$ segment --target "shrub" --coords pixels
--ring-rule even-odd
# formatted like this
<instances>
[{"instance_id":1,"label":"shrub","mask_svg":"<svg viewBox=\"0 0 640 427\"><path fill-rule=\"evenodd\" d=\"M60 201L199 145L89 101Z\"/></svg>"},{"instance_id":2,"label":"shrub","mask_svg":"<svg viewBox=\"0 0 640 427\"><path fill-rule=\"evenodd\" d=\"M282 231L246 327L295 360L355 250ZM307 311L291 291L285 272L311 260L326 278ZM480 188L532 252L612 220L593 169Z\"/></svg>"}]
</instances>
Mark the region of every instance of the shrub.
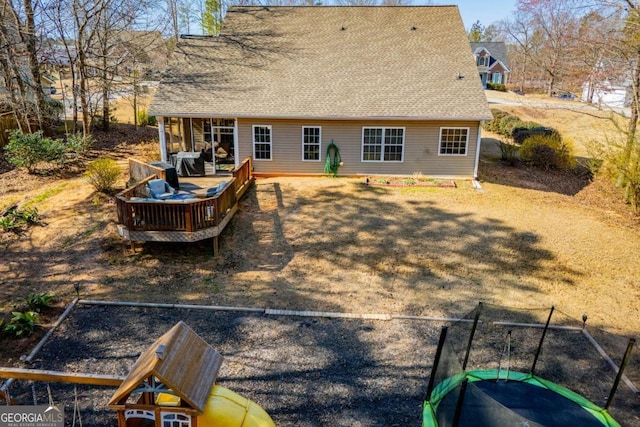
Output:
<instances>
[{"instance_id":1,"label":"shrub","mask_svg":"<svg viewBox=\"0 0 640 427\"><path fill-rule=\"evenodd\" d=\"M556 137L560 138L560 134L556 130L552 128L542 126L532 122L528 123L529 127L522 127L514 128L512 132L512 136L513 140L516 144L522 144L525 140L531 136L536 135L556 136Z\"/></svg>"},{"instance_id":2,"label":"shrub","mask_svg":"<svg viewBox=\"0 0 640 427\"><path fill-rule=\"evenodd\" d=\"M18 232L27 226L32 225L37 223L39 216L37 209L35 207L31 208L26 208L23 210L19 210L14 206L6 211L2 217L0 217L0 226L5 232L9 231Z\"/></svg>"},{"instance_id":3,"label":"shrub","mask_svg":"<svg viewBox=\"0 0 640 427\"><path fill-rule=\"evenodd\" d=\"M8 333L17 337L30 335L34 332L35 328L39 323L39 313L32 311L20 312L16 311L12 312L13 316L10 322L5 326L4 330Z\"/></svg>"},{"instance_id":4,"label":"shrub","mask_svg":"<svg viewBox=\"0 0 640 427\"><path fill-rule=\"evenodd\" d=\"M493 116L493 120L488 121L483 124L483 129L496 133L499 133L499 127L500 121L505 117L510 115L508 113L501 110L491 109L491 112Z\"/></svg>"},{"instance_id":5,"label":"shrub","mask_svg":"<svg viewBox=\"0 0 640 427\"><path fill-rule=\"evenodd\" d=\"M157 125L157 120L155 116L150 116L148 115L146 110L140 110L137 114L137 121L140 126L153 126Z\"/></svg>"},{"instance_id":6,"label":"shrub","mask_svg":"<svg viewBox=\"0 0 640 427\"><path fill-rule=\"evenodd\" d=\"M53 295L49 293L33 293L25 297L25 301L30 311L40 312L42 309L50 307L52 303L53 299Z\"/></svg>"},{"instance_id":7,"label":"shrub","mask_svg":"<svg viewBox=\"0 0 640 427\"><path fill-rule=\"evenodd\" d=\"M519 147L516 145L501 141L497 141L501 152L501 159L507 163L512 166L516 163L518 156Z\"/></svg>"},{"instance_id":8,"label":"shrub","mask_svg":"<svg viewBox=\"0 0 640 427\"><path fill-rule=\"evenodd\" d=\"M98 158L89 164L84 175L88 181L98 192L107 193L113 192L113 189L120 176L121 170L116 161L108 158Z\"/></svg>"},{"instance_id":9,"label":"shrub","mask_svg":"<svg viewBox=\"0 0 640 427\"><path fill-rule=\"evenodd\" d=\"M526 124L519 118L515 116L509 115L502 118L499 124L499 133L504 136L511 137L514 129L518 127L526 127Z\"/></svg>"},{"instance_id":10,"label":"shrub","mask_svg":"<svg viewBox=\"0 0 640 427\"><path fill-rule=\"evenodd\" d=\"M56 140L44 137L42 131L31 134L25 134L19 130L12 130L10 134L9 142L5 148L7 160L14 166L27 168L30 172L34 172L41 163L54 163L63 164L65 157L65 147L61 140Z\"/></svg>"},{"instance_id":11,"label":"shrub","mask_svg":"<svg viewBox=\"0 0 640 427\"><path fill-rule=\"evenodd\" d=\"M488 82L487 85L487 89L492 90L500 91L505 92L507 91L507 89L505 85L500 83L492 83Z\"/></svg>"},{"instance_id":12,"label":"shrub","mask_svg":"<svg viewBox=\"0 0 640 427\"><path fill-rule=\"evenodd\" d=\"M84 135L81 133L77 133L73 134L66 134L66 149L68 157L77 158L81 155L86 153L93 145L95 141L92 135L88 134Z\"/></svg>"},{"instance_id":13,"label":"shrub","mask_svg":"<svg viewBox=\"0 0 640 427\"><path fill-rule=\"evenodd\" d=\"M531 136L524 141L520 148L520 158L525 161L529 162L533 165L547 170L553 168L563 170L569 170L575 166L575 159L573 155L573 148L569 141L563 141L559 135L538 135Z\"/></svg>"}]
</instances>

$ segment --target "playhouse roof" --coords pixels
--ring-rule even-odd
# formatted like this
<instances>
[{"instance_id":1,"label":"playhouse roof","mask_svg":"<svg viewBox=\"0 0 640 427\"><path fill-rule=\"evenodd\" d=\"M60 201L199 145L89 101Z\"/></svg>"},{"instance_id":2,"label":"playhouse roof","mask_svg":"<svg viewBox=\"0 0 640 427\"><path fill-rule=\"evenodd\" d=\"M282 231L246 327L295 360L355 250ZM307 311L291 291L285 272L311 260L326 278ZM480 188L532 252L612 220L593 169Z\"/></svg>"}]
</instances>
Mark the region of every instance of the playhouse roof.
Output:
<instances>
[{"instance_id":1,"label":"playhouse roof","mask_svg":"<svg viewBox=\"0 0 640 427\"><path fill-rule=\"evenodd\" d=\"M109 402L110 406L120 405L124 404L131 393L147 379L152 376L171 390L191 407L201 413L205 407L212 387L216 380L218 372L222 362L222 356L218 353L189 327L184 322L180 321L142 353ZM159 350L163 355L158 355Z\"/></svg>"}]
</instances>

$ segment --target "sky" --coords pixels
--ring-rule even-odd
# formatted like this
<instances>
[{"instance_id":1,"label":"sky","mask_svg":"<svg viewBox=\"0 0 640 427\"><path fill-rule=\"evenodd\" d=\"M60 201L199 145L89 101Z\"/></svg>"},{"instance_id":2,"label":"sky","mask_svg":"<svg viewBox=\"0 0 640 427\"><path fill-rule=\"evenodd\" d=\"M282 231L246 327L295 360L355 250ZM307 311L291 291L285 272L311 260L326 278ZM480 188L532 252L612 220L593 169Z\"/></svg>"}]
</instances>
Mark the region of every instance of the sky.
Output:
<instances>
[{"instance_id":1,"label":"sky","mask_svg":"<svg viewBox=\"0 0 640 427\"><path fill-rule=\"evenodd\" d=\"M458 5L463 21L464 25L467 30L478 20L485 27L493 23L508 17L515 9L516 0L492 0L488 1L484 0L435 0L432 4L451 5ZM411 4L420 4L420 1L416 1Z\"/></svg>"}]
</instances>

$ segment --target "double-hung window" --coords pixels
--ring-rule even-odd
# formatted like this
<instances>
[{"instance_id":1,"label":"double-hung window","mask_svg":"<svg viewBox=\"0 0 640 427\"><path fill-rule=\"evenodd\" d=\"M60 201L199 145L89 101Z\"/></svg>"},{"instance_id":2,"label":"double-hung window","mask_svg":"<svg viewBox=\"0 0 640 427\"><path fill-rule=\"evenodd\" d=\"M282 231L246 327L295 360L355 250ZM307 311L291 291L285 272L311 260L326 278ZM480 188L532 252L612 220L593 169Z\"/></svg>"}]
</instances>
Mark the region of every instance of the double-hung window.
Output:
<instances>
[{"instance_id":1,"label":"double-hung window","mask_svg":"<svg viewBox=\"0 0 640 427\"><path fill-rule=\"evenodd\" d=\"M302 161L321 161L321 127L316 127L304 126L302 129Z\"/></svg>"},{"instance_id":2,"label":"double-hung window","mask_svg":"<svg viewBox=\"0 0 640 427\"><path fill-rule=\"evenodd\" d=\"M438 155L466 156L468 151L469 132L469 128L457 127L452 127L448 128L440 128L439 146Z\"/></svg>"},{"instance_id":3,"label":"double-hung window","mask_svg":"<svg viewBox=\"0 0 640 427\"><path fill-rule=\"evenodd\" d=\"M375 161L380 162L384 161L389 162L402 162L404 151L404 140L405 128L379 127L364 127L362 141L362 161L365 162Z\"/></svg>"},{"instance_id":4,"label":"double-hung window","mask_svg":"<svg viewBox=\"0 0 640 427\"><path fill-rule=\"evenodd\" d=\"M272 127L269 125L253 125L253 156L255 160L272 160Z\"/></svg>"}]
</instances>

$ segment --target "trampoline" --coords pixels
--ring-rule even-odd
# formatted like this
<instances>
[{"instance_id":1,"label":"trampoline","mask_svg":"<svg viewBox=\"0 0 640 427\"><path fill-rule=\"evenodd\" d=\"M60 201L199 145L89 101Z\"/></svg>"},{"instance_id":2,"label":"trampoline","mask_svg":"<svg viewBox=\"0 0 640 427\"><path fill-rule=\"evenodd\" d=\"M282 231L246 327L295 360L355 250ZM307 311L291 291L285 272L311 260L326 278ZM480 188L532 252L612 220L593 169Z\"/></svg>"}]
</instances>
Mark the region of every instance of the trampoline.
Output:
<instances>
[{"instance_id":1,"label":"trampoline","mask_svg":"<svg viewBox=\"0 0 640 427\"><path fill-rule=\"evenodd\" d=\"M462 384L466 381L466 388L460 409L459 427L499 426L526 426L530 427L545 426L567 426L572 425L584 427L620 426L617 422L604 410L578 394L564 387L530 374L492 370L478 370L467 372L442 382L434 389L430 401L425 403L423 415L424 427L453 426Z\"/></svg>"},{"instance_id":2,"label":"trampoline","mask_svg":"<svg viewBox=\"0 0 640 427\"><path fill-rule=\"evenodd\" d=\"M514 310L480 304L473 312L442 328L423 408L423 427L552 427L569 426L592 427L617 427L621 425L606 411L615 393L634 342L630 340L622 365L615 380L605 407L601 408L587 398L558 383L542 377L535 369L551 373L562 373L572 361L571 357L555 358L561 350L576 350L552 333L549 329L582 332L580 327L550 326L554 308L550 310L546 323L536 324L536 329L525 328L531 323L524 323L523 319L532 320L529 312L525 318ZM542 358L541 354L548 333L554 337ZM505 312L516 318L506 321L501 315ZM564 361L564 367L558 361ZM489 369L493 365L498 368Z\"/></svg>"}]
</instances>

